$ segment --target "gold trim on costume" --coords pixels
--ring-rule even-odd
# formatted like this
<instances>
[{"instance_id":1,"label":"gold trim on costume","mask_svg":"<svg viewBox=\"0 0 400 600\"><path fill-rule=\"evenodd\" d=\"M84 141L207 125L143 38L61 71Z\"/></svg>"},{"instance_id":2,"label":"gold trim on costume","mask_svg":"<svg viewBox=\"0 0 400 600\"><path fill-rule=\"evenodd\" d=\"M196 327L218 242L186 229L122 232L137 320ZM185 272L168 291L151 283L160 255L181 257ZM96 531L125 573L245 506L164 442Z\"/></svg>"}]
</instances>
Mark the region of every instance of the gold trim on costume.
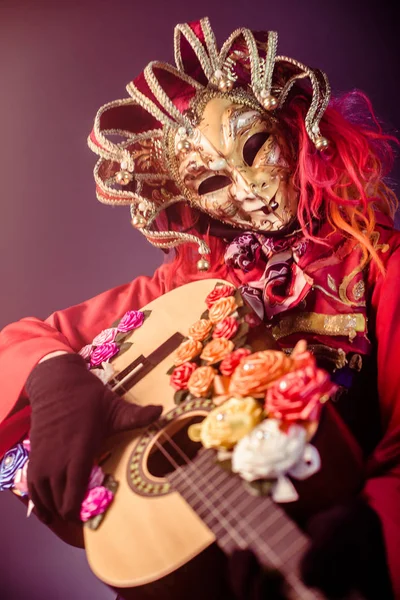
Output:
<instances>
[{"instance_id":1,"label":"gold trim on costume","mask_svg":"<svg viewBox=\"0 0 400 600\"><path fill-rule=\"evenodd\" d=\"M311 333L319 335L342 336L348 337L351 342L358 333L366 333L366 319L364 315L360 313L355 313L340 315L326 315L313 312L304 312L291 315L287 315L281 318L278 324L272 327L272 336L277 340L295 333Z\"/></svg>"}]
</instances>

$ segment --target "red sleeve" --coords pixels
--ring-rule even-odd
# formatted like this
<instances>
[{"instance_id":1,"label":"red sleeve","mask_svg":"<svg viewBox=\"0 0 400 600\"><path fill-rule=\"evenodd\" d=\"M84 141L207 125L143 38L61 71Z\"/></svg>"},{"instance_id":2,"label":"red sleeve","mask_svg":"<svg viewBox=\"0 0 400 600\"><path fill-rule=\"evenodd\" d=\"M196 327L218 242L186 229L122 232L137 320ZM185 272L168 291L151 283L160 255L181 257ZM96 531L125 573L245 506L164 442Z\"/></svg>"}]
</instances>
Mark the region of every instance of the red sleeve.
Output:
<instances>
[{"instance_id":1,"label":"red sleeve","mask_svg":"<svg viewBox=\"0 0 400 600\"><path fill-rule=\"evenodd\" d=\"M28 407L7 418L23 391L26 380L32 369L42 357L53 351L60 350L75 352L88 343L103 329L108 327L128 310L140 308L167 291L168 272L171 266L167 264L158 268L153 277L141 276L130 283L117 287L78 305L54 313L45 321L30 317L8 325L0 333L0 372L2 376L0 382L0 456L26 432L29 425L29 411Z\"/></svg>"},{"instance_id":2,"label":"red sleeve","mask_svg":"<svg viewBox=\"0 0 400 600\"><path fill-rule=\"evenodd\" d=\"M372 265L370 281L376 279L372 296L372 305L371 326L375 325L375 331L377 343L378 381L379 398L381 413L383 437L374 452L368 463L368 480L364 491L370 504L379 515L383 526L389 564L395 597L400 599L400 425L400 366L399 362L400 350L400 250L398 246L389 256L386 266L387 271L385 277L378 273L376 267ZM396 246L400 245L395 234Z\"/></svg>"}]
</instances>

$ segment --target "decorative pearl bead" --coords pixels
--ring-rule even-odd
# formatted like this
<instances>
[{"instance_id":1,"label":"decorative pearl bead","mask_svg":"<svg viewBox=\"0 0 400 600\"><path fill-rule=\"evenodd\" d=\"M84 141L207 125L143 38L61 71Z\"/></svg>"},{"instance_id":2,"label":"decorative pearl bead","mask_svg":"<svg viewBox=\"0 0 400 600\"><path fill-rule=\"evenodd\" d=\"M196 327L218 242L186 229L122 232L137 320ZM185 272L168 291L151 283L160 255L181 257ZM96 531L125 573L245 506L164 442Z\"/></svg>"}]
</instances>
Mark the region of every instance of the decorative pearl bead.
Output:
<instances>
[{"instance_id":1,"label":"decorative pearl bead","mask_svg":"<svg viewBox=\"0 0 400 600\"><path fill-rule=\"evenodd\" d=\"M120 170L122 171L117 172L115 176L115 179L118 184L122 185L126 185L131 182L133 178L132 174L125 170Z\"/></svg>"},{"instance_id":2,"label":"decorative pearl bead","mask_svg":"<svg viewBox=\"0 0 400 600\"><path fill-rule=\"evenodd\" d=\"M178 152L185 153L186 153L191 149L191 145L189 141L187 140L182 140L177 143L177 148Z\"/></svg>"},{"instance_id":3,"label":"decorative pearl bead","mask_svg":"<svg viewBox=\"0 0 400 600\"><path fill-rule=\"evenodd\" d=\"M329 147L330 143L328 139L322 136L319 136L315 141L315 145L317 149L317 150L322 151L326 150Z\"/></svg>"},{"instance_id":4,"label":"decorative pearl bead","mask_svg":"<svg viewBox=\"0 0 400 600\"><path fill-rule=\"evenodd\" d=\"M180 137L182 137L182 138L187 136L187 132L185 127L182 126L178 128L178 132L177 132Z\"/></svg>"},{"instance_id":5,"label":"decorative pearl bead","mask_svg":"<svg viewBox=\"0 0 400 600\"><path fill-rule=\"evenodd\" d=\"M209 269L210 265L209 261L204 258L201 258L197 263L197 269L200 271L206 271Z\"/></svg>"},{"instance_id":6,"label":"decorative pearl bead","mask_svg":"<svg viewBox=\"0 0 400 600\"><path fill-rule=\"evenodd\" d=\"M121 170L127 170L128 166L128 164L126 160L125 160L120 163Z\"/></svg>"},{"instance_id":7,"label":"decorative pearl bead","mask_svg":"<svg viewBox=\"0 0 400 600\"><path fill-rule=\"evenodd\" d=\"M273 110L278 106L278 102L276 98L275 97L271 95L267 95L263 100L262 105L263 103L263 107L267 110Z\"/></svg>"},{"instance_id":8,"label":"decorative pearl bead","mask_svg":"<svg viewBox=\"0 0 400 600\"><path fill-rule=\"evenodd\" d=\"M138 205L138 210L142 212L146 210L146 204L144 202L140 202Z\"/></svg>"},{"instance_id":9,"label":"decorative pearl bead","mask_svg":"<svg viewBox=\"0 0 400 600\"><path fill-rule=\"evenodd\" d=\"M146 223L146 219L140 215L135 215L132 220L132 225L136 228L140 228L138 229L145 227Z\"/></svg>"},{"instance_id":10,"label":"decorative pearl bead","mask_svg":"<svg viewBox=\"0 0 400 600\"><path fill-rule=\"evenodd\" d=\"M217 69L214 74L214 75L216 79L220 79L223 75L223 73L221 69Z\"/></svg>"}]
</instances>

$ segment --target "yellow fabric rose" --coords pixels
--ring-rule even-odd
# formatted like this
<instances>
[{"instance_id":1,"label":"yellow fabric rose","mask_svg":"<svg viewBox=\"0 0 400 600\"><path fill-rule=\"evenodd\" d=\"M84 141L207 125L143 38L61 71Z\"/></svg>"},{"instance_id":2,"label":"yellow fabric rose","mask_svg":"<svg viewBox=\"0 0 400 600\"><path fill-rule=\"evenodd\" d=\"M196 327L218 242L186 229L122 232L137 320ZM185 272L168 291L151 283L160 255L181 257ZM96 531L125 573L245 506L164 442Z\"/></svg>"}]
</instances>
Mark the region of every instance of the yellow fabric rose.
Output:
<instances>
[{"instance_id":1,"label":"yellow fabric rose","mask_svg":"<svg viewBox=\"0 0 400 600\"><path fill-rule=\"evenodd\" d=\"M199 424L194 425L189 428L189 434L191 438L196 441L201 441L204 447L209 448L221 448L230 449L242 438L250 432L263 418L263 411L260 403L250 396L245 398L231 398L210 412L204 420Z\"/></svg>"}]
</instances>

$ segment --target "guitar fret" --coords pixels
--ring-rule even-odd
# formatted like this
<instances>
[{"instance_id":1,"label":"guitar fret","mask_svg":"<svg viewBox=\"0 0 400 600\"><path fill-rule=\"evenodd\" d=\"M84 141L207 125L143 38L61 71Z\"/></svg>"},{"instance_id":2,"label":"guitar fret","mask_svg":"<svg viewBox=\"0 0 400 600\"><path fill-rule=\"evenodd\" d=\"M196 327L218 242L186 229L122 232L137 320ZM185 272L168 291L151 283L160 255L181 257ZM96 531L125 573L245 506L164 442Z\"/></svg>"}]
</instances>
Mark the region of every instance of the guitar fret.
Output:
<instances>
[{"instance_id":1,"label":"guitar fret","mask_svg":"<svg viewBox=\"0 0 400 600\"><path fill-rule=\"evenodd\" d=\"M168 477L173 484L216 537L218 544L225 552L230 553L236 548L250 548L263 563L277 569L285 576L289 589L289 597L295 600L315 600L322 597L319 593L308 589L302 584L296 573L299 554L308 542L305 536L280 508L268 497L252 496L240 479L218 466L214 459L214 450L204 450L196 457L193 462ZM190 486L185 480L190 479Z\"/></svg>"}]
</instances>

